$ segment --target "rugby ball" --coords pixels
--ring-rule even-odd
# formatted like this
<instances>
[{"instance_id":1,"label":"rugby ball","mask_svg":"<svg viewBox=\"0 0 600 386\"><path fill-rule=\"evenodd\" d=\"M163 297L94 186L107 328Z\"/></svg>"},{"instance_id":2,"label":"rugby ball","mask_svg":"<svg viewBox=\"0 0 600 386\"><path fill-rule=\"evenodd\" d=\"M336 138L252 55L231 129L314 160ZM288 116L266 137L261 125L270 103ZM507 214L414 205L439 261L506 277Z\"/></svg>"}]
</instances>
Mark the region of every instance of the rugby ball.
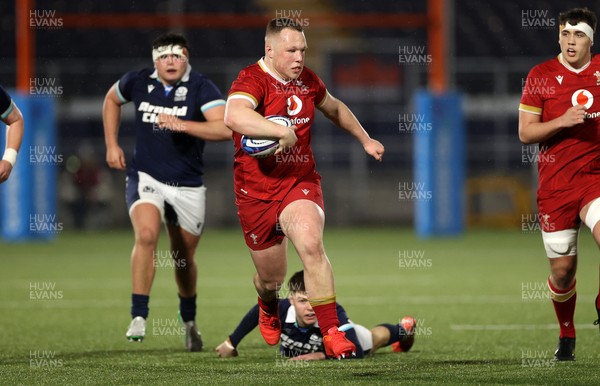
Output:
<instances>
[{"instance_id":1,"label":"rugby ball","mask_svg":"<svg viewBox=\"0 0 600 386\"><path fill-rule=\"evenodd\" d=\"M259 139L248 137L243 135L241 139L241 146L243 151L254 158L264 158L273 154L279 146L279 139L264 139L266 138ZM265 118L277 124L288 127L293 126L289 118L282 116L269 116Z\"/></svg>"}]
</instances>

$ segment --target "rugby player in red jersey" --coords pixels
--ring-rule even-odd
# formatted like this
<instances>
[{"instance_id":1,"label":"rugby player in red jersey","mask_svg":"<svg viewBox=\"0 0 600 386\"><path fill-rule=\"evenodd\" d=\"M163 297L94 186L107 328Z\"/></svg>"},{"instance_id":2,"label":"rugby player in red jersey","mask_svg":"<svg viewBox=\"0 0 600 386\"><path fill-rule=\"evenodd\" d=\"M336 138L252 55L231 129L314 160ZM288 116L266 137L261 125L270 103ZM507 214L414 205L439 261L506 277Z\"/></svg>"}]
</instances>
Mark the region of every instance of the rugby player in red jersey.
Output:
<instances>
[{"instance_id":1,"label":"rugby player in red jersey","mask_svg":"<svg viewBox=\"0 0 600 386\"><path fill-rule=\"evenodd\" d=\"M268 22L265 40L265 57L241 71L230 89L225 112L225 124L232 129L235 146L234 181L238 213L246 242L256 268L254 283L258 293L260 331L268 344L274 345L278 343L281 331L277 294L286 274L287 262L286 257L287 239L291 240L303 263L306 287L309 300L318 320L328 357L343 358L351 357L357 349L338 328L340 324L336 311L336 299L333 272L323 246L324 208L319 175L316 171L311 146L311 128L316 107L335 124L355 137L362 145L366 153L381 162L384 151L383 145L370 137L347 106L330 94L319 77L303 64L307 45L302 26L290 19L278 18ZM274 155L261 159L252 158L241 150L240 141L242 136L279 138L280 147ZM264 118L272 115L286 116L292 121L293 127L283 127Z\"/></svg>"},{"instance_id":2,"label":"rugby player in red jersey","mask_svg":"<svg viewBox=\"0 0 600 386\"><path fill-rule=\"evenodd\" d=\"M576 280L578 232L582 221L591 229L595 241L600 246L600 136L600 57L591 54L597 18L593 12L586 8L575 8L559 14L559 43L561 51L558 56L534 67L528 74L519 109L519 139L526 144L539 143L539 185L537 193L538 210L543 241L550 264L551 273L548 279L548 286L560 328L559 344L555 354L556 360L574 360L576 332L573 319L576 301ZM600 320L600 300L597 296L595 306Z\"/></svg>"}]
</instances>

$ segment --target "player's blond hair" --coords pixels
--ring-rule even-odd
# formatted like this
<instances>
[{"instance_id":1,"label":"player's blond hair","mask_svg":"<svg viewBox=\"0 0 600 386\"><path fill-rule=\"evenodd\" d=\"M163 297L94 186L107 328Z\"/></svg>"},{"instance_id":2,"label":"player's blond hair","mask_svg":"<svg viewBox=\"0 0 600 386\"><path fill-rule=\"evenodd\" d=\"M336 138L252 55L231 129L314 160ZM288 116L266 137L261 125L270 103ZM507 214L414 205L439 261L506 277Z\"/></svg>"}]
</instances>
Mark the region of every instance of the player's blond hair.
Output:
<instances>
[{"instance_id":1,"label":"player's blond hair","mask_svg":"<svg viewBox=\"0 0 600 386\"><path fill-rule=\"evenodd\" d=\"M267 25L265 37L267 38L275 34L279 34L283 29L289 28L295 30L299 32L304 32L302 25L291 19L287 18L273 18Z\"/></svg>"}]
</instances>

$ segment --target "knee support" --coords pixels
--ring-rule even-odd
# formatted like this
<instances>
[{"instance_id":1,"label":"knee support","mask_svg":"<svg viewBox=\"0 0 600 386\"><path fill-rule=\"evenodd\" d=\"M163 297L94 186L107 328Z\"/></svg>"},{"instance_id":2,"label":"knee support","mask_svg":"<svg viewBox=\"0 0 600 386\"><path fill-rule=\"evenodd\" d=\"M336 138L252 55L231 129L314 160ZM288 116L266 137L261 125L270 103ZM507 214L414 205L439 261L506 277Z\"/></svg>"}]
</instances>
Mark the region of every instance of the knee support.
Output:
<instances>
[{"instance_id":1,"label":"knee support","mask_svg":"<svg viewBox=\"0 0 600 386\"><path fill-rule=\"evenodd\" d=\"M597 198L590 203L584 222L590 229L592 232L594 227L600 220L600 198Z\"/></svg>"},{"instance_id":2,"label":"knee support","mask_svg":"<svg viewBox=\"0 0 600 386\"><path fill-rule=\"evenodd\" d=\"M568 229L554 232L546 232L542 231L542 236L547 255L550 258L556 258L564 256L572 256L577 255L577 247L578 229Z\"/></svg>"}]
</instances>

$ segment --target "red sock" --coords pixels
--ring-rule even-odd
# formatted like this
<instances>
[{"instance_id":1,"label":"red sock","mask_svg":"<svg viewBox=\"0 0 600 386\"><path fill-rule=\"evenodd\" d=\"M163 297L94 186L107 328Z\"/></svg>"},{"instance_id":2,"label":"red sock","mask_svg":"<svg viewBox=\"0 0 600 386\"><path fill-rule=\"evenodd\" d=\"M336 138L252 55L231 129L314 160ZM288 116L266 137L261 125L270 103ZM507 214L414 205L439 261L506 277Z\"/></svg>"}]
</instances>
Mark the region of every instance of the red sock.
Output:
<instances>
[{"instance_id":1,"label":"red sock","mask_svg":"<svg viewBox=\"0 0 600 386\"><path fill-rule=\"evenodd\" d=\"M548 278L548 286L550 290L550 293L559 324L560 328L560 338L566 337L575 338L574 314L577 296L575 288L576 284L576 280L569 289L562 290L555 288Z\"/></svg>"},{"instance_id":2,"label":"red sock","mask_svg":"<svg viewBox=\"0 0 600 386\"><path fill-rule=\"evenodd\" d=\"M278 300L276 297L272 300L268 302L264 302L259 295L258 299L258 303L260 308L268 314L275 315L277 315L278 311Z\"/></svg>"},{"instance_id":3,"label":"red sock","mask_svg":"<svg viewBox=\"0 0 600 386\"><path fill-rule=\"evenodd\" d=\"M322 302L322 299L310 299L309 301L316 315L319 325L321 331L323 336L327 335L328 330L333 327L339 327L340 323L338 318L335 297L335 295L327 298L329 302Z\"/></svg>"}]
</instances>

